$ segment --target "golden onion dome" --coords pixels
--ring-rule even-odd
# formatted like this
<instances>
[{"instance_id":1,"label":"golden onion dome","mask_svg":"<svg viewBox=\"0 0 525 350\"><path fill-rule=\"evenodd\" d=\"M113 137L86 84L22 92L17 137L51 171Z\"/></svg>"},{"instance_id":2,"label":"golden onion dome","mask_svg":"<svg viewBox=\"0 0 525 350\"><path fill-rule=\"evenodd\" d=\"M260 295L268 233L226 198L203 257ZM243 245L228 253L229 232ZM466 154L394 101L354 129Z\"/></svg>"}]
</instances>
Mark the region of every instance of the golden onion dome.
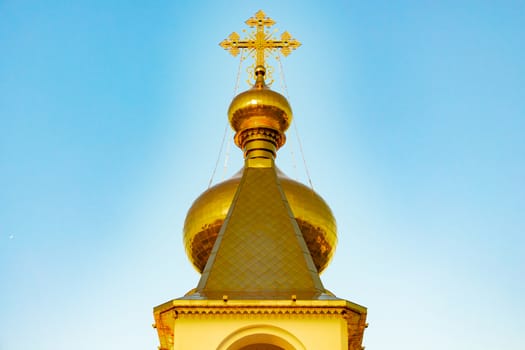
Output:
<instances>
[{"instance_id":1,"label":"golden onion dome","mask_svg":"<svg viewBox=\"0 0 525 350\"><path fill-rule=\"evenodd\" d=\"M255 69L256 83L252 88L237 95L232 101L228 110L228 115L230 124L239 137L246 130L261 128L272 129L282 136L282 141L277 144L277 149L284 144L284 133L290 125L292 120L292 109L287 99L282 95L268 88L264 82L265 68L260 66ZM242 141L236 136L235 141L238 146L242 148Z\"/></svg>"},{"instance_id":2,"label":"golden onion dome","mask_svg":"<svg viewBox=\"0 0 525 350\"><path fill-rule=\"evenodd\" d=\"M324 200L310 188L289 178L277 168L278 178L295 218L304 238L319 274L326 268L333 256L337 244L336 221L330 209ZM184 225L183 239L187 255L197 271L202 272L206 264L218 234L225 219L242 176L242 169L231 178L212 187L199 196L194 202L188 212Z\"/></svg>"}]
</instances>

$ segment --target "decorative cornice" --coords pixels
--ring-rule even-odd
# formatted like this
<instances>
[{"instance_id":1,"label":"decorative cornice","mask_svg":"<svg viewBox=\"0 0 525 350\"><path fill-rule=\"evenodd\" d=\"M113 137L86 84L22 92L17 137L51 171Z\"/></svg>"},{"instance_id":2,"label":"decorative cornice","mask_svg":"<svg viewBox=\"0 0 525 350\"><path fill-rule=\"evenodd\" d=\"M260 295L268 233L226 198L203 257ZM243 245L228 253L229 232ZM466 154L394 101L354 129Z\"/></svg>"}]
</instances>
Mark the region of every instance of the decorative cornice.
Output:
<instances>
[{"instance_id":1,"label":"decorative cornice","mask_svg":"<svg viewBox=\"0 0 525 350\"><path fill-rule=\"evenodd\" d=\"M278 131L274 129L265 127L257 127L243 130L239 132L235 135L235 143L242 149L244 149L246 141L252 139L260 139L269 141L273 143L276 147L278 149L284 144L286 139L285 134Z\"/></svg>"},{"instance_id":2,"label":"decorative cornice","mask_svg":"<svg viewBox=\"0 0 525 350\"><path fill-rule=\"evenodd\" d=\"M174 310L177 314L177 317L186 316L207 316L211 315L220 316L224 315L233 316L258 315L285 316L291 315L304 316L310 315L313 316L341 316L346 317L348 310L341 308L326 309L324 308L280 308L282 307L274 308L244 308L228 307L226 308L174 308Z\"/></svg>"},{"instance_id":3,"label":"decorative cornice","mask_svg":"<svg viewBox=\"0 0 525 350\"><path fill-rule=\"evenodd\" d=\"M173 348L173 331L176 320L189 318L212 319L223 318L227 319L234 318L251 318L258 319L277 318L294 319L329 318L341 318L345 320L347 326L349 350L362 350L363 333L366 327L366 308L342 299L324 300L256 300L250 301L230 300L226 298L222 300L185 300L177 299L154 308L155 322L154 326L158 331L161 342L160 350Z\"/></svg>"},{"instance_id":4,"label":"decorative cornice","mask_svg":"<svg viewBox=\"0 0 525 350\"><path fill-rule=\"evenodd\" d=\"M177 303L170 305L165 304L155 308L155 314L158 315L166 313L170 313L173 317L178 318L182 316L232 315L287 315L336 316L340 316L348 320L353 318L357 315L366 315L366 309L355 304L349 304L332 305L335 303L323 303L319 305L311 305L314 303L301 303L284 301L290 305L262 305L260 304L246 305L246 303L237 303L226 300L224 301L216 301L216 303L200 303L196 305L189 302L183 303ZM357 308L351 306L358 306Z\"/></svg>"}]
</instances>

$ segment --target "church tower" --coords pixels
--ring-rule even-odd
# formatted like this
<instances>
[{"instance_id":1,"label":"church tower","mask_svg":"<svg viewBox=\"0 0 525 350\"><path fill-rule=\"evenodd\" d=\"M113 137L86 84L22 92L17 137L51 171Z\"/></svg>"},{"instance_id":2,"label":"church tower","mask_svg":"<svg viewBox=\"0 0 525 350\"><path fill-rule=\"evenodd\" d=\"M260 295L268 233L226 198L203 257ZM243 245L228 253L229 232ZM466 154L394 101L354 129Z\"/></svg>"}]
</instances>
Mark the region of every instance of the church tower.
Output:
<instances>
[{"instance_id":1,"label":"church tower","mask_svg":"<svg viewBox=\"0 0 525 350\"><path fill-rule=\"evenodd\" d=\"M228 112L229 121L235 132L235 144L244 151L244 168L231 178L210 188L198 197L189 210L184 225L184 241L187 255L194 267L202 274L198 285L184 296L167 302L154 308L155 327L160 340L159 350L360 350L366 321L366 308L336 296L324 288L319 275L331 261L337 241L335 220L330 209L323 199L310 188L285 176L275 165L276 153L285 142L285 133L292 120L292 110L286 98L268 87L265 81L265 52L280 49L285 56L301 44L285 31L279 40L272 40L264 30L275 22L260 11L245 22L256 30L245 40L234 32L220 45L236 56L240 49L250 49L255 57L255 83L252 88L237 95L231 103Z\"/></svg>"}]
</instances>

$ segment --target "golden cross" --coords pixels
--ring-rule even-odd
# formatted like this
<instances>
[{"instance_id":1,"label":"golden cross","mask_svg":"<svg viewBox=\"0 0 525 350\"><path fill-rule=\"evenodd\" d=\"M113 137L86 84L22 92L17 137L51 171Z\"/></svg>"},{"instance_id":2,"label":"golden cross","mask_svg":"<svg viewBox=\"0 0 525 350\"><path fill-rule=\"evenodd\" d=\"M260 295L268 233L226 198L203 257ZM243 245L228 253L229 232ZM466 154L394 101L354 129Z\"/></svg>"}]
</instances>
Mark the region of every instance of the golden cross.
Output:
<instances>
[{"instance_id":1,"label":"golden cross","mask_svg":"<svg viewBox=\"0 0 525 350\"><path fill-rule=\"evenodd\" d=\"M256 28L255 35L252 31L247 38L241 40L239 35L235 32L231 33L229 37L221 42L220 46L229 51L233 56L237 56L239 52L239 49L245 48L250 49L252 53L255 52L256 63L255 67L260 66L264 66L265 56L266 52L279 49L284 56L287 56L302 44L298 41L293 39L291 35L286 31L281 34L281 40L273 40L271 34L265 33L264 28L273 26L276 22L267 16L261 9L256 14L245 22L248 26Z\"/></svg>"}]
</instances>

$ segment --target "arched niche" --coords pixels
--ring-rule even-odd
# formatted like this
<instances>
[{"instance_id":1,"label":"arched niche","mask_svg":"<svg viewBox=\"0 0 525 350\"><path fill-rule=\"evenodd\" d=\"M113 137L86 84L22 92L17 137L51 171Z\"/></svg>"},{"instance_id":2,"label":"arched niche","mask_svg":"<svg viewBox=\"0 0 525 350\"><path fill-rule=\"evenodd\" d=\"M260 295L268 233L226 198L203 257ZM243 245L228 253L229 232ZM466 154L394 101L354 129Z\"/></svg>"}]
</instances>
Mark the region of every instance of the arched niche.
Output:
<instances>
[{"instance_id":1,"label":"arched niche","mask_svg":"<svg viewBox=\"0 0 525 350\"><path fill-rule=\"evenodd\" d=\"M217 350L306 350L302 343L295 336L284 329L268 325L259 325L240 328L225 338L217 348Z\"/></svg>"},{"instance_id":2,"label":"arched niche","mask_svg":"<svg viewBox=\"0 0 525 350\"><path fill-rule=\"evenodd\" d=\"M242 350L282 350L284 349L280 347L275 345L269 344L252 344L239 349Z\"/></svg>"}]
</instances>

